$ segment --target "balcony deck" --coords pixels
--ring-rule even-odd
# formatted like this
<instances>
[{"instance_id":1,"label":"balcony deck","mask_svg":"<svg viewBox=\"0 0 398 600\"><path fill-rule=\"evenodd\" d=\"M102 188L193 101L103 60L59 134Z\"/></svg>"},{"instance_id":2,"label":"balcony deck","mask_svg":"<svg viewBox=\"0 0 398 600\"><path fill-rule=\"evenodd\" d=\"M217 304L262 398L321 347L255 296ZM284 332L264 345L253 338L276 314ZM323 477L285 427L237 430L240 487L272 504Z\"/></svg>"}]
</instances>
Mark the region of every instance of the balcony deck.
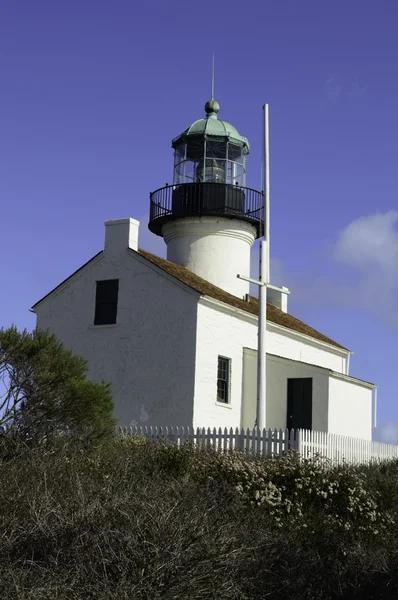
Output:
<instances>
[{"instance_id":1,"label":"balcony deck","mask_svg":"<svg viewBox=\"0 0 398 600\"><path fill-rule=\"evenodd\" d=\"M256 227L258 237L262 236L264 231L264 194L253 189L230 184L206 182L198 182L167 186L150 193L150 211L149 230L158 235L162 236L162 228L165 223L179 218L197 216L214 216L239 219L250 223Z\"/></svg>"}]
</instances>

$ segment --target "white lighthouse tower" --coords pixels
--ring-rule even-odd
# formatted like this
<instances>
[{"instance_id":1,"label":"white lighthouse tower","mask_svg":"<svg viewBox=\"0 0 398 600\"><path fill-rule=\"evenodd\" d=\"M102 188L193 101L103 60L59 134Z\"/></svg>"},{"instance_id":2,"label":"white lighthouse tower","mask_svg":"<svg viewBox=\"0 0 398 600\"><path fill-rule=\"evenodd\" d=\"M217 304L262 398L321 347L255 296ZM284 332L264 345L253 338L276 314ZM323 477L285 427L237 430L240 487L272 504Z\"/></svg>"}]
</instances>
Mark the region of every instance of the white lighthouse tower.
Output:
<instances>
[{"instance_id":1,"label":"white lighthouse tower","mask_svg":"<svg viewBox=\"0 0 398 600\"><path fill-rule=\"evenodd\" d=\"M157 190L150 195L150 214L149 229L154 233L163 237L167 245L167 259L185 267L215 285L240 298L244 298L249 291L249 282L237 278L237 274L250 276L250 249L256 239L264 234L264 193L246 187L246 157L249 153L249 142L229 123L218 119L219 105L214 99L205 104L206 117L195 122L171 142L174 152L174 169L173 184Z\"/></svg>"}]
</instances>

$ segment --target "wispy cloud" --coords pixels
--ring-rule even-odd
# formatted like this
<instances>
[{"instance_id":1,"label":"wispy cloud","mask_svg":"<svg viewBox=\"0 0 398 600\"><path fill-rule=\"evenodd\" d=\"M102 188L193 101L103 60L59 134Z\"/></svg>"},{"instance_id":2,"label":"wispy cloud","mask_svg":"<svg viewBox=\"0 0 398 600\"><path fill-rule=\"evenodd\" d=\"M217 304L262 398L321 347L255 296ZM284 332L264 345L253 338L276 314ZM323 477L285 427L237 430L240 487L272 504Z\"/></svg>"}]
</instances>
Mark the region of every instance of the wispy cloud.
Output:
<instances>
[{"instance_id":1,"label":"wispy cloud","mask_svg":"<svg viewBox=\"0 0 398 600\"><path fill-rule=\"evenodd\" d=\"M367 86L361 82L358 76L350 80L343 81L343 78L337 74L330 74L327 79L323 87L322 97L324 106L330 106L335 104L344 98L348 98L357 99L363 97L367 91Z\"/></svg>"},{"instance_id":2,"label":"wispy cloud","mask_svg":"<svg viewBox=\"0 0 398 600\"><path fill-rule=\"evenodd\" d=\"M396 227L398 222L398 210L392 210L385 213L379 213L360 217L348 224L339 234L334 249L333 258L337 261L358 269L362 272L375 269L383 275L396 282L398 278L398 232Z\"/></svg>"},{"instance_id":3,"label":"wispy cloud","mask_svg":"<svg viewBox=\"0 0 398 600\"><path fill-rule=\"evenodd\" d=\"M348 90L348 95L353 98L358 98L364 96L366 93L368 88L367 85L362 85L360 82L358 77L351 82L349 92Z\"/></svg>"},{"instance_id":4,"label":"wispy cloud","mask_svg":"<svg viewBox=\"0 0 398 600\"><path fill-rule=\"evenodd\" d=\"M292 301L297 305L362 309L392 326L398 329L398 232L398 210L392 210L387 212L361 216L349 223L338 233L330 244L325 259L325 269L312 268L310 264L300 272L291 272L287 263L275 258L271 259L271 284L276 285L285 285L290 289ZM140 220L139 246L162 257L166 257L167 249L162 238L151 233L147 227L148 215L144 215ZM251 277L258 278L259 274L258 242L252 249L250 271ZM258 296L258 287L252 284L250 290L252 295Z\"/></svg>"},{"instance_id":5,"label":"wispy cloud","mask_svg":"<svg viewBox=\"0 0 398 600\"><path fill-rule=\"evenodd\" d=\"M398 444L398 421L390 420L383 423L378 427L376 429L373 436L374 441L378 441L396 445Z\"/></svg>"},{"instance_id":6,"label":"wispy cloud","mask_svg":"<svg viewBox=\"0 0 398 600\"><path fill-rule=\"evenodd\" d=\"M391 326L398 329L398 312L396 308L398 304L398 211L393 210L383 213L379 213L360 217L351 222L340 231L329 248L329 254L325 258L325 269L321 270L308 268L300 273L292 273L287 269L283 274L284 282L290 289L296 303L308 306L352 308L366 311ZM334 274L324 274L330 271Z\"/></svg>"},{"instance_id":7,"label":"wispy cloud","mask_svg":"<svg viewBox=\"0 0 398 600\"><path fill-rule=\"evenodd\" d=\"M398 327L398 316L396 308L398 300L398 211L392 210L385 213L380 213L360 217L349 224L340 232L333 250L333 259L338 264L344 265L353 271L355 278L354 282L348 287L349 295L356 305L371 312L389 324Z\"/></svg>"},{"instance_id":8,"label":"wispy cloud","mask_svg":"<svg viewBox=\"0 0 398 600\"><path fill-rule=\"evenodd\" d=\"M336 102L341 95L343 90L342 84L337 74L333 74L328 77L325 83L324 88L324 97L328 103L332 103Z\"/></svg>"}]
</instances>

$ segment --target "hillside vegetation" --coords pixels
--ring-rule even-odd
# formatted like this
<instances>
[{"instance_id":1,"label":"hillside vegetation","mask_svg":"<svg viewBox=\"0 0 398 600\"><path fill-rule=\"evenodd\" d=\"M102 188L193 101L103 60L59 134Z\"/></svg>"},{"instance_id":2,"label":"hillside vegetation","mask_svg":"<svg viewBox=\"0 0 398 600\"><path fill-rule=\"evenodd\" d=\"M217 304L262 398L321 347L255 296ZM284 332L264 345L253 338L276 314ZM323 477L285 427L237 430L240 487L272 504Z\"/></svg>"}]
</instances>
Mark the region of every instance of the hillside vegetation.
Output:
<instances>
[{"instance_id":1,"label":"hillside vegetation","mask_svg":"<svg viewBox=\"0 0 398 600\"><path fill-rule=\"evenodd\" d=\"M398 597L398 546L397 542L398 496L398 461L359 468L348 467L330 468L318 459L299 462L294 452L278 459L248 458L240 454L222 455L209 451L199 453L189 445L182 449L137 438L111 437L95 445L78 439L54 439L38 444L14 439L9 435L0 438L0 582L1 596L10 600L90 599L185 600L330 599L334 598L381 599Z\"/></svg>"}]
</instances>

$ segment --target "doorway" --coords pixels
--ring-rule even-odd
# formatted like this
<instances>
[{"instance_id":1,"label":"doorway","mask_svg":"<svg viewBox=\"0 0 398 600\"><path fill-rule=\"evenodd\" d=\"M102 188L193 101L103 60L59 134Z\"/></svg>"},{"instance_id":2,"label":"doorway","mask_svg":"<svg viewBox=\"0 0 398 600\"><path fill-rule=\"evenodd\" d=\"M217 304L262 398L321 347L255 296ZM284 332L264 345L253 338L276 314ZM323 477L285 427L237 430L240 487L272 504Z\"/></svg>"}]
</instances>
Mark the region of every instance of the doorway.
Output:
<instances>
[{"instance_id":1,"label":"doorway","mask_svg":"<svg viewBox=\"0 0 398 600\"><path fill-rule=\"evenodd\" d=\"M313 382L312 378L296 378L292 379L288 379L287 392L287 429L303 429L312 430L312 394Z\"/></svg>"}]
</instances>

